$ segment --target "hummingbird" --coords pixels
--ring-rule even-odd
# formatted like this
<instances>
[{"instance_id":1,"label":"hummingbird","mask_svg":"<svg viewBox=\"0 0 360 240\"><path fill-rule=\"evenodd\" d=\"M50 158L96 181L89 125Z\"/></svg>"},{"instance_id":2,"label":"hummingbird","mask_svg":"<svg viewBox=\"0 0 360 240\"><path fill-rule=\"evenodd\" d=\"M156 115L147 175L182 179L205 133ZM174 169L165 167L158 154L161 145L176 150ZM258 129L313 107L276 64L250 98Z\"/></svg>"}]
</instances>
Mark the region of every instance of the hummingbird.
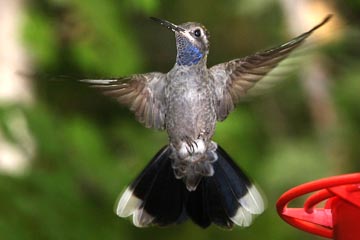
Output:
<instances>
[{"instance_id":1,"label":"hummingbird","mask_svg":"<svg viewBox=\"0 0 360 240\"><path fill-rule=\"evenodd\" d=\"M127 77L103 79L83 79L82 81L99 90L104 94L113 98L133 111L138 121L148 128L167 131L169 143L159 151L145 168L125 190L116 204L116 214L121 217L133 216L133 224L138 227L153 225L164 226L181 223L189 218L196 224L203 228L209 227L212 223L225 228L231 228L235 225L246 227L250 225L256 216L261 214L265 208L264 200L258 188L225 151L225 150L212 140L217 121L224 121L240 100L246 97L248 91L292 52L297 48L316 30L329 21L332 15L328 15L323 21L308 31L277 47L258 52L252 55L207 67L207 58L209 51L209 32L201 23L189 22L177 25L165 20L152 17L150 18L175 33L177 52L176 61L172 69L167 73L155 72L131 75Z\"/></svg>"}]
</instances>

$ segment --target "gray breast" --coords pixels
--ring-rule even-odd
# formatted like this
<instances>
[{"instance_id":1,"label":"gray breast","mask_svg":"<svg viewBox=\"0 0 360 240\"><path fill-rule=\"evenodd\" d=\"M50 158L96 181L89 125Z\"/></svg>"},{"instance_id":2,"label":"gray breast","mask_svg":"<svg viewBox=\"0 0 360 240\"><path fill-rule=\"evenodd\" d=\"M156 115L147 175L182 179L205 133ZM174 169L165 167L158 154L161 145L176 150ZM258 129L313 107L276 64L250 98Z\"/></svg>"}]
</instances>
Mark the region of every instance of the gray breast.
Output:
<instances>
[{"instance_id":1,"label":"gray breast","mask_svg":"<svg viewBox=\"0 0 360 240\"><path fill-rule=\"evenodd\" d=\"M169 135L170 141L176 145L181 141L187 138L194 140L201 137L207 141L213 136L216 120L216 116L213 96L214 98L213 89L208 85L207 74L208 73L195 68L190 69L188 68L178 67L169 72L168 77L169 83L165 90L167 110L166 121L166 127Z\"/></svg>"}]
</instances>

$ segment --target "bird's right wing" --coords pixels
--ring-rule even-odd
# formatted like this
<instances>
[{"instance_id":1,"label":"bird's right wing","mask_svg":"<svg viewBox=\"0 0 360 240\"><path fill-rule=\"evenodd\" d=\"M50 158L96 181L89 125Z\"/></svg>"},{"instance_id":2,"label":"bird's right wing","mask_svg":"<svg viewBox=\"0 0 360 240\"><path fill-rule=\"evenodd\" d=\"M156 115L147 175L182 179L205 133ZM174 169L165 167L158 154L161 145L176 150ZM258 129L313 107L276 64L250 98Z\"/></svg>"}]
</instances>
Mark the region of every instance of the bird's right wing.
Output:
<instances>
[{"instance_id":1,"label":"bird's right wing","mask_svg":"<svg viewBox=\"0 0 360 240\"><path fill-rule=\"evenodd\" d=\"M151 72L153 73L138 74L123 78L111 79L84 79L79 81L89 83L91 87L98 89L105 95L111 97L130 108L130 110L134 112L137 119L140 122L147 128L164 129L165 127L164 120L165 116L164 109L164 89L166 78L165 74L157 72Z\"/></svg>"}]
</instances>

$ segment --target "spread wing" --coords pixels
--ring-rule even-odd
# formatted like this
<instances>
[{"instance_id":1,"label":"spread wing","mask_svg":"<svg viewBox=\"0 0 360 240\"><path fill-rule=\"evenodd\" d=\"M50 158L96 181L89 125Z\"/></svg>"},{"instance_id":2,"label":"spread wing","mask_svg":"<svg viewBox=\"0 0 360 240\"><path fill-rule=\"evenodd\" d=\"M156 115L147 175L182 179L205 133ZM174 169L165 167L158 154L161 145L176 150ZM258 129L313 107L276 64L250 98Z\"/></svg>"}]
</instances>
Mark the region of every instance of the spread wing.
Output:
<instances>
[{"instance_id":1,"label":"spread wing","mask_svg":"<svg viewBox=\"0 0 360 240\"><path fill-rule=\"evenodd\" d=\"M217 119L220 121L224 120L233 109L236 103L246 96L248 90L251 88L260 80L273 69L293 51L303 43L307 37L308 37L317 29L326 23L331 17L329 14L322 22L314 27L310 30L287 42L277 47L242 58L232 60L228 62L222 63L209 68L213 83L216 87L217 107Z\"/></svg>"},{"instance_id":2,"label":"spread wing","mask_svg":"<svg viewBox=\"0 0 360 240\"><path fill-rule=\"evenodd\" d=\"M105 95L113 98L118 101L118 102L127 106L134 112L138 121L144 124L146 128L164 129L164 116L165 116L163 103L165 80L166 82L166 75L162 73L154 72L150 73L133 75L128 77L115 79L84 79L79 81L89 83L91 87L98 89Z\"/></svg>"}]
</instances>

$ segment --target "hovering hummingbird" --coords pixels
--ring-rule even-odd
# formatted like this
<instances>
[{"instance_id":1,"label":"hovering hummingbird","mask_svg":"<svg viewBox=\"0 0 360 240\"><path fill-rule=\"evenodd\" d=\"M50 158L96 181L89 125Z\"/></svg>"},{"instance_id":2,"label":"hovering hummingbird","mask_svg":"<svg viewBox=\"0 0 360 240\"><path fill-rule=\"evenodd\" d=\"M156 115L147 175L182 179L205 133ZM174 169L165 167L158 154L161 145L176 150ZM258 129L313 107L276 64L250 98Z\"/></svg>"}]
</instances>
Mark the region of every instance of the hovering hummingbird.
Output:
<instances>
[{"instance_id":1,"label":"hovering hummingbird","mask_svg":"<svg viewBox=\"0 0 360 240\"><path fill-rule=\"evenodd\" d=\"M147 127L167 131L170 143L161 149L154 157L148 165L123 193L116 205L116 214L121 217L133 216L133 224L139 227L151 225L163 226L182 222L188 218L205 229L212 223L230 229L234 224L245 227L251 224L255 216L264 212L264 201L258 189L220 146L211 140L215 130L216 122L225 120L238 102L247 95L247 91L273 69L317 29L323 25L331 18L330 14L322 22L303 34L277 47L242 58L236 59L207 68L207 56L209 52L209 33L201 23L189 22L178 25L156 18L150 18L175 33L177 52L176 63L168 73L153 72L115 79L86 79L82 80L129 107L134 112L137 119Z\"/></svg>"}]
</instances>

